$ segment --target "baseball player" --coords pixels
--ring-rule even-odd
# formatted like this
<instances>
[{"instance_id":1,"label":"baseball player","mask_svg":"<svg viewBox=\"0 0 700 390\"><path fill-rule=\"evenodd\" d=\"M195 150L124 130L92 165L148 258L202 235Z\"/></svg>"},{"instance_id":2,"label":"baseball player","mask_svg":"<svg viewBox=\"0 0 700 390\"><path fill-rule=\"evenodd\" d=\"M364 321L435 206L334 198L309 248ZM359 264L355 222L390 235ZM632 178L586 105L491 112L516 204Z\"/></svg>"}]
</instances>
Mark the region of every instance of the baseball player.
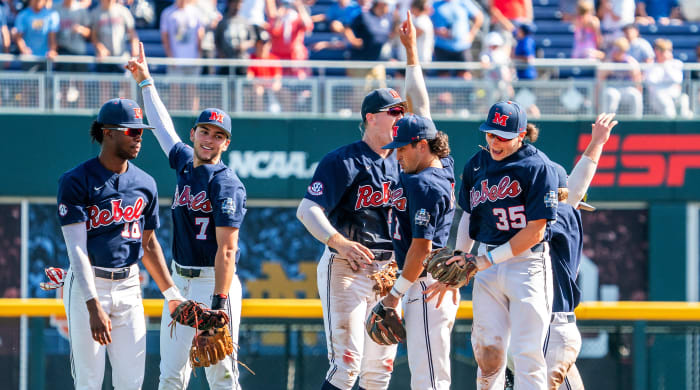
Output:
<instances>
[{"instance_id":1,"label":"baseball player","mask_svg":"<svg viewBox=\"0 0 700 390\"><path fill-rule=\"evenodd\" d=\"M373 290L373 283L368 276L387 266L394 258L388 217L392 201L400 196L397 188L399 172L396 154L381 147L393 141L393 129L397 121L402 118L406 109L406 103L394 89L382 88L371 91L364 99L361 107L363 135L362 140L341 147L327 154L319 163L304 198L298 207L297 216L311 234L327 246L317 268L317 281L324 314L324 322L330 366L322 386L323 390L352 389L359 375L359 389L384 389L388 388L397 345L383 346L373 342L366 334L364 327L365 320L378 300Z\"/></svg>"},{"instance_id":2,"label":"baseball player","mask_svg":"<svg viewBox=\"0 0 700 390\"><path fill-rule=\"evenodd\" d=\"M138 260L140 259L170 303L164 309L174 309L183 299L168 273L161 248L153 231L159 226L157 189L154 179L129 161L137 157L140 150L143 130L152 128L143 123L141 109L134 101L126 99L112 99L104 104L90 130L91 137L102 146L99 156L86 161L63 174L59 180L57 199L59 217L71 265L65 279L66 289L63 297L68 323L71 352L71 369L76 389L101 389L105 364L105 349L109 354L112 371L112 381L115 389L140 389L144 378L146 343L146 326L140 288Z\"/></svg>"},{"instance_id":3,"label":"baseball player","mask_svg":"<svg viewBox=\"0 0 700 390\"><path fill-rule=\"evenodd\" d=\"M199 302L211 302L211 308L225 310L230 318L229 329L233 342L237 344L241 310L242 286L235 271L239 256L238 245L239 229L246 212L246 191L236 174L221 161L221 155L229 146L231 139L231 119L224 111L213 108L202 111L190 133L193 148L184 144L175 131L172 121L157 92L149 73L142 44L139 44L139 58L130 60L127 67L141 88L146 112L160 146L168 157L171 167L176 171L177 183L172 206L172 215L174 227L172 277L186 298ZM178 327L172 339L169 331L170 316L164 311L162 317L160 339L161 356L159 389L183 389L187 387L191 372L188 357L195 330L188 327ZM238 367L235 353L214 365L204 368L211 389L238 389Z\"/></svg>"},{"instance_id":4,"label":"baseball player","mask_svg":"<svg viewBox=\"0 0 700 390\"><path fill-rule=\"evenodd\" d=\"M458 305L452 302L437 308L425 301L423 291L435 281L424 269L422 262L434 249L445 247L447 242L455 211L454 184L454 162L451 156L447 135L437 131L430 117L428 94L422 79L422 71L418 61L415 29L409 14L400 31L400 37L407 54L407 92L411 92L412 109L417 115L407 115L397 122L392 143L385 145L383 149L396 149L397 158L402 170L396 196L392 201L391 228L395 257L401 273L390 293L379 303L385 307L396 308L402 300L406 327L406 338L412 389L449 389L451 381L450 372L450 337Z\"/></svg>"},{"instance_id":5,"label":"baseball player","mask_svg":"<svg viewBox=\"0 0 700 390\"><path fill-rule=\"evenodd\" d=\"M464 211L458 230L456 249L469 253L475 240L481 242L476 259L479 271L474 278L472 344L478 365L477 389L503 389L506 364L506 352L510 346L515 368L515 387L522 389L545 389L547 384L546 364L542 350L551 315L552 284L549 251L546 240L549 230L549 221L555 220L558 201L557 192L557 176L547 156L523 140L535 136L527 128L526 114L516 102L507 101L494 104L480 130L486 133L487 148L477 153L465 165L458 203ZM441 299L448 289L440 283L436 283L426 293L430 299L437 295Z\"/></svg>"}]
</instances>

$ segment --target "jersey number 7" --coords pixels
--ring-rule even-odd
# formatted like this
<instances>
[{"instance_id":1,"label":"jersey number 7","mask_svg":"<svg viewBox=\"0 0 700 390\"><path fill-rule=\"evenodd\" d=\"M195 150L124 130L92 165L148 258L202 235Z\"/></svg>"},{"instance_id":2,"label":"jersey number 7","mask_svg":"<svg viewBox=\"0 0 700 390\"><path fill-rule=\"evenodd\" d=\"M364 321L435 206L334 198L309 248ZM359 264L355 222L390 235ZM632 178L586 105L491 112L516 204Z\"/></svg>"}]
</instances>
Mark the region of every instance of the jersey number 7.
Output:
<instances>
[{"instance_id":1,"label":"jersey number 7","mask_svg":"<svg viewBox=\"0 0 700 390\"><path fill-rule=\"evenodd\" d=\"M520 229L525 228L527 223L523 205L510 207L507 210L503 208L493 208L493 214L498 218L498 222L496 225L497 229L503 231L507 231L511 229Z\"/></svg>"}]
</instances>

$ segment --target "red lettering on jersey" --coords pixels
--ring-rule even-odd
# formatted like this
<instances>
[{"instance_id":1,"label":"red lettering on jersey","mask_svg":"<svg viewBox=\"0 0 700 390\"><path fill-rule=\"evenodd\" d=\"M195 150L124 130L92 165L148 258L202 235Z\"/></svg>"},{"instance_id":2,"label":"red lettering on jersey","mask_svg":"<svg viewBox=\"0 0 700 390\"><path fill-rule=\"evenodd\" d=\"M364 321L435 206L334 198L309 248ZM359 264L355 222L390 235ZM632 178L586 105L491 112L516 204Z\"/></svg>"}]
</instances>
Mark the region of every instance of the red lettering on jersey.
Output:
<instances>
[{"instance_id":1,"label":"red lettering on jersey","mask_svg":"<svg viewBox=\"0 0 700 390\"><path fill-rule=\"evenodd\" d=\"M510 117L507 115L502 115L501 113L495 112L494 114L494 118L492 122L505 127L507 122L507 119Z\"/></svg>"},{"instance_id":2,"label":"red lettering on jersey","mask_svg":"<svg viewBox=\"0 0 700 390\"><path fill-rule=\"evenodd\" d=\"M176 187L172 208L173 209L180 206L186 206L190 210L208 213L212 212L212 206L210 201L207 197L207 193L205 191L201 191L192 197L191 192L190 185L186 185L178 195L178 188Z\"/></svg>"},{"instance_id":3,"label":"red lettering on jersey","mask_svg":"<svg viewBox=\"0 0 700 390\"><path fill-rule=\"evenodd\" d=\"M213 120L223 124L223 114L221 113L216 112L212 112L210 116L209 120Z\"/></svg>"},{"instance_id":4,"label":"red lettering on jersey","mask_svg":"<svg viewBox=\"0 0 700 390\"><path fill-rule=\"evenodd\" d=\"M390 182L382 182L382 191L374 191L372 185L366 185L358 187L357 198L355 210L365 207L380 207L391 202Z\"/></svg>"},{"instance_id":5,"label":"red lettering on jersey","mask_svg":"<svg viewBox=\"0 0 700 390\"><path fill-rule=\"evenodd\" d=\"M483 180L481 183L481 189L479 190L472 188L470 192L471 205L472 209L482 203L488 202L493 202L510 197L512 198L517 196L523 191L517 179L511 182L510 176L504 176L497 185L488 186L488 180Z\"/></svg>"},{"instance_id":6,"label":"red lettering on jersey","mask_svg":"<svg viewBox=\"0 0 700 390\"><path fill-rule=\"evenodd\" d=\"M133 108L134 112L134 117L137 119L142 119L143 117L142 113L142 109L140 108Z\"/></svg>"},{"instance_id":7,"label":"red lettering on jersey","mask_svg":"<svg viewBox=\"0 0 700 390\"><path fill-rule=\"evenodd\" d=\"M398 209L396 210L405 211L406 209L406 204L407 202L406 197L403 196L403 188L399 188L391 192L391 203L392 207Z\"/></svg>"},{"instance_id":8,"label":"red lettering on jersey","mask_svg":"<svg viewBox=\"0 0 700 390\"><path fill-rule=\"evenodd\" d=\"M111 203L111 210L107 209L101 209L97 206L93 205L88 207L88 220L86 223L87 231L98 227L110 225L114 223L125 222L131 222L139 220L145 207L145 200L140 196L133 205L122 207L122 199L112 200Z\"/></svg>"}]
</instances>

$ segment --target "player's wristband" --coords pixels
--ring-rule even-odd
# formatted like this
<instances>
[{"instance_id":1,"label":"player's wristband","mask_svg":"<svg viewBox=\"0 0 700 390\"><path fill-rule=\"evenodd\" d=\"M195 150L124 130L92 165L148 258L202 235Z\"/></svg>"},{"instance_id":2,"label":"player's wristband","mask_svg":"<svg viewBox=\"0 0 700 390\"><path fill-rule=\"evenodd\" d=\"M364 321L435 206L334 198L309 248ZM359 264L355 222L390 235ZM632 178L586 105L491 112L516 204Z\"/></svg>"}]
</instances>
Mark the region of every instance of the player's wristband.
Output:
<instances>
[{"instance_id":1,"label":"player's wristband","mask_svg":"<svg viewBox=\"0 0 700 390\"><path fill-rule=\"evenodd\" d=\"M146 86L153 85L154 83L153 79L152 78L148 78L138 83L138 85L141 89L142 88Z\"/></svg>"},{"instance_id":2,"label":"player's wristband","mask_svg":"<svg viewBox=\"0 0 700 390\"><path fill-rule=\"evenodd\" d=\"M167 301L175 300L184 301L186 300L181 294L179 290L176 286L172 286L162 292L163 295Z\"/></svg>"},{"instance_id":3,"label":"player's wristband","mask_svg":"<svg viewBox=\"0 0 700 390\"><path fill-rule=\"evenodd\" d=\"M406 293L413 283L402 276L400 276L394 283L390 293L397 298L401 298Z\"/></svg>"},{"instance_id":4,"label":"player's wristband","mask_svg":"<svg viewBox=\"0 0 700 390\"><path fill-rule=\"evenodd\" d=\"M212 298L212 300L211 309L216 310L221 310L225 309L225 305L227 300L227 295L225 294L214 294Z\"/></svg>"},{"instance_id":5,"label":"player's wristband","mask_svg":"<svg viewBox=\"0 0 700 390\"><path fill-rule=\"evenodd\" d=\"M487 257L492 264L498 264L511 258L514 257L511 246L510 242L505 242L507 243L501 245L490 251L486 252Z\"/></svg>"}]
</instances>

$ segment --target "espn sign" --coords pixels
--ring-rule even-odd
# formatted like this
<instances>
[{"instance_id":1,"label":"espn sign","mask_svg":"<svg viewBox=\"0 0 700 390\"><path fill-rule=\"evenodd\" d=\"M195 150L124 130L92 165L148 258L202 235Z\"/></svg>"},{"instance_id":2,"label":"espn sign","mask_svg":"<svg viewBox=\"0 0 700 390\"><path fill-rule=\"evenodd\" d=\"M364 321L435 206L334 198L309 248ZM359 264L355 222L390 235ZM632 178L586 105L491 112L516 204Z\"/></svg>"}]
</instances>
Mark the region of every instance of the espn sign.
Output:
<instances>
[{"instance_id":1,"label":"espn sign","mask_svg":"<svg viewBox=\"0 0 700 390\"><path fill-rule=\"evenodd\" d=\"M629 135L612 135L606 144L598 165L597 172L590 186L599 187L681 187L685 185L686 172L691 169L700 169L700 134L631 134ZM578 152L582 153L586 148L591 138L591 134L578 136Z\"/></svg>"}]
</instances>

